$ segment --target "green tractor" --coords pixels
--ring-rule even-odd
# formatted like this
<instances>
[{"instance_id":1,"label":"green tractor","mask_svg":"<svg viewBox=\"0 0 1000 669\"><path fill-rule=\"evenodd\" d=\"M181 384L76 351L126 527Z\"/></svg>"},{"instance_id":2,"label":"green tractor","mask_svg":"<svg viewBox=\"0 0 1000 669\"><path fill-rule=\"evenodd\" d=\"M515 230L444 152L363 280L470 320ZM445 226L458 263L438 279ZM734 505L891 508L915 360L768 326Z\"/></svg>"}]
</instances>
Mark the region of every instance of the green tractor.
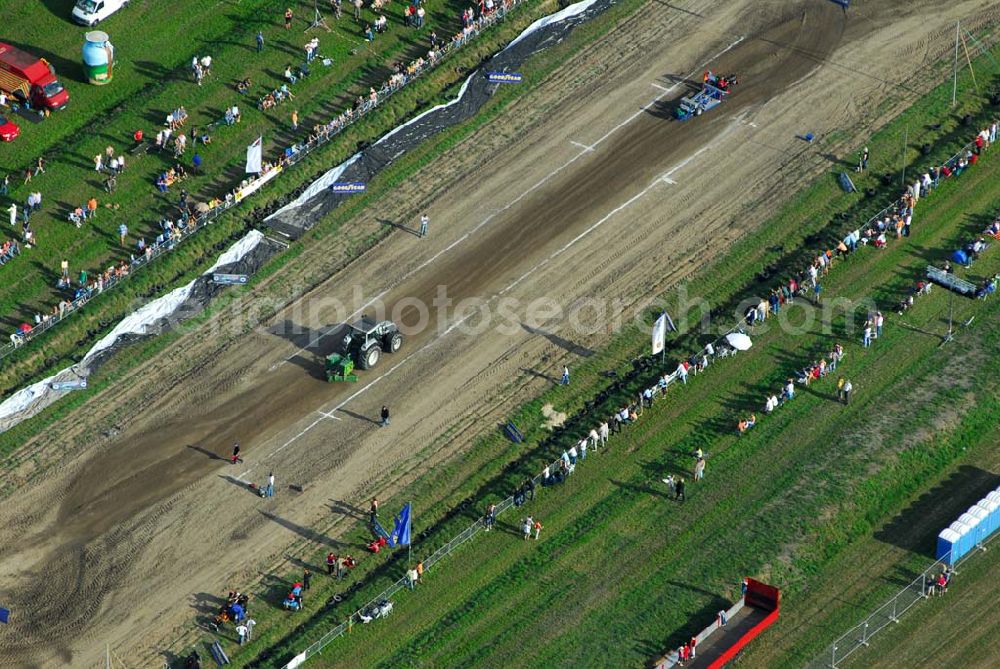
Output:
<instances>
[{"instance_id":1,"label":"green tractor","mask_svg":"<svg viewBox=\"0 0 1000 669\"><path fill-rule=\"evenodd\" d=\"M371 369L377 365L384 350L393 354L399 351L403 344L403 336L396 325L389 320L377 321L364 316L360 320L347 326L347 332L344 337L340 352L329 355L325 361L328 381L356 381L357 377L353 372L355 366L360 369Z\"/></svg>"}]
</instances>

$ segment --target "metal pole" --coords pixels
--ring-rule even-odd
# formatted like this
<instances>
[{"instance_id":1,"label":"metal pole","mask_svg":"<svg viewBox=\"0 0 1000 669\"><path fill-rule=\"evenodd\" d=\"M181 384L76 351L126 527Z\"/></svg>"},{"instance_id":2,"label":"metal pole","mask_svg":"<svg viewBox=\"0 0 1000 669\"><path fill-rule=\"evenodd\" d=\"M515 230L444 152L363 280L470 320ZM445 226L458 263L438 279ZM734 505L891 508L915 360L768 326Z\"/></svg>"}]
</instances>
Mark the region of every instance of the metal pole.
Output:
<instances>
[{"instance_id":1,"label":"metal pole","mask_svg":"<svg viewBox=\"0 0 1000 669\"><path fill-rule=\"evenodd\" d=\"M960 21L956 21L956 30L953 65L953 87L952 106L956 106L957 82L957 71L958 53L960 34Z\"/></svg>"},{"instance_id":2,"label":"metal pole","mask_svg":"<svg viewBox=\"0 0 1000 669\"><path fill-rule=\"evenodd\" d=\"M904 126L904 136L901 154L901 162L902 166L901 177L901 186L905 188L905 172L906 166L905 159L906 149L908 141L908 128Z\"/></svg>"}]
</instances>

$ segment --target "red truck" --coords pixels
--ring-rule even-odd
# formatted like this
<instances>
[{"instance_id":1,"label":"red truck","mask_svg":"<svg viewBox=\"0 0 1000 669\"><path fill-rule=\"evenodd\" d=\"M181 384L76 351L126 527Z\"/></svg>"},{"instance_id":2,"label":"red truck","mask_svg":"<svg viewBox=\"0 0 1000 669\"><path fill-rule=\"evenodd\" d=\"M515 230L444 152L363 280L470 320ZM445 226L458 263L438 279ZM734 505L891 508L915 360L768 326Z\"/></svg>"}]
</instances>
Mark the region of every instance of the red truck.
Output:
<instances>
[{"instance_id":1,"label":"red truck","mask_svg":"<svg viewBox=\"0 0 1000 669\"><path fill-rule=\"evenodd\" d=\"M40 110L59 110L65 108L70 97L56 77L52 66L44 59L36 57L10 45L0 42L0 89L8 93L18 102Z\"/></svg>"}]
</instances>

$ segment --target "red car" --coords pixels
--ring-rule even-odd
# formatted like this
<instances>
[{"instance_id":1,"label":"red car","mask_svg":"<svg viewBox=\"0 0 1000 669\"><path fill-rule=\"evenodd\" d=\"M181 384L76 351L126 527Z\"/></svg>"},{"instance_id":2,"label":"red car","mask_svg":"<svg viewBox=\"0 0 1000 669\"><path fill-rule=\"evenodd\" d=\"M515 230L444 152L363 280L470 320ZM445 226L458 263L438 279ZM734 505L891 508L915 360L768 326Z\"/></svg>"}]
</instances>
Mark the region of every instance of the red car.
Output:
<instances>
[{"instance_id":1,"label":"red car","mask_svg":"<svg viewBox=\"0 0 1000 669\"><path fill-rule=\"evenodd\" d=\"M0 140L5 141L11 141L18 137L20 130L18 126L0 114Z\"/></svg>"}]
</instances>

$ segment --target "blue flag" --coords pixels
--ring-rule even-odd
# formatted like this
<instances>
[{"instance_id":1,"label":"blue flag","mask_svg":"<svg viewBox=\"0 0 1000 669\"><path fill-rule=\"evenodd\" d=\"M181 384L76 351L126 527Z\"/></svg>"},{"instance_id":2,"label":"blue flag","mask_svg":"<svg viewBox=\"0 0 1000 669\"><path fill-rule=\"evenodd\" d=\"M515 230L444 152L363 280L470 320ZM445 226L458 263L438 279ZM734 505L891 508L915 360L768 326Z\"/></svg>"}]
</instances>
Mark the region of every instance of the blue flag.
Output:
<instances>
[{"instance_id":1,"label":"blue flag","mask_svg":"<svg viewBox=\"0 0 1000 669\"><path fill-rule=\"evenodd\" d=\"M0 623L8 623L9 620L10 610L6 608L0 608Z\"/></svg>"},{"instance_id":2,"label":"blue flag","mask_svg":"<svg viewBox=\"0 0 1000 669\"><path fill-rule=\"evenodd\" d=\"M411 504L407 503L403 508L396 518L393 532L388 541L388 545L392 547L404 545L409 545L411 541Z\"/></svg>"}]
</instances>

